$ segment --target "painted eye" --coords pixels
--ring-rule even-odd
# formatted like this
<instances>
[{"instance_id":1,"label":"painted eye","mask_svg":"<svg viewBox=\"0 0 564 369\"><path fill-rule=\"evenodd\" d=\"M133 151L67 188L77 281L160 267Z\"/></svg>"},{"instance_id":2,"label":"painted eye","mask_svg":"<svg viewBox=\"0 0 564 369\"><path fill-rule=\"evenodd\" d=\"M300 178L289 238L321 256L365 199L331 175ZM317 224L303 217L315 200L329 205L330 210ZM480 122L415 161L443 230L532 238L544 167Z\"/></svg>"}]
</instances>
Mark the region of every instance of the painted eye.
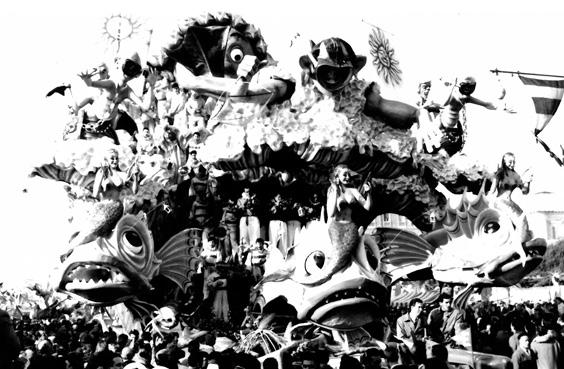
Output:
<instances>
[{"instance_id":1,"label":"painted eye","mask_svg":"<svg viewBox=\"0 0 564 369\"><path fill-rule=\"evenodd\" d=\"M231 60L236 63L239 63L243 60L244 54L243 50L240 48L233 48L230 52L229 57L230 55Z\"/></svg>"},{"instance_id":2,"label":"painted eye","mask_svg":"<svg viewBox=\"0 0 564 369\"><path fill-rule=\"evenodd\" d=\"M306 258L305 264L305 268L306 272L310 275L312 275L320 271L323 267L325 263L325 254L320 251L316 251L312 253Z\"/></svg>"},{"instance_id":3,"label":"painted eye","mask_svg":"<svg viewBox=\"0 0 564 369\"><path fill-rule=\"evenodd\" d=\"M137 232L133 231L127 231L123 233L122 238L123 244L128 247L136 251L141 248L142 248L143 244L143 241Z\"/></svg>"},{"instance_id":4,"label":"painted eye","mask_svg":"<svg viewBox=\"0 0 564 369\"><path fill-rule=\"evenodd\" d=\"M500 225L499 223L494 221L490 221L483 226L483 233L487 234L491 234L495 233L500 229Z\"/></svg>"}]
</instances>

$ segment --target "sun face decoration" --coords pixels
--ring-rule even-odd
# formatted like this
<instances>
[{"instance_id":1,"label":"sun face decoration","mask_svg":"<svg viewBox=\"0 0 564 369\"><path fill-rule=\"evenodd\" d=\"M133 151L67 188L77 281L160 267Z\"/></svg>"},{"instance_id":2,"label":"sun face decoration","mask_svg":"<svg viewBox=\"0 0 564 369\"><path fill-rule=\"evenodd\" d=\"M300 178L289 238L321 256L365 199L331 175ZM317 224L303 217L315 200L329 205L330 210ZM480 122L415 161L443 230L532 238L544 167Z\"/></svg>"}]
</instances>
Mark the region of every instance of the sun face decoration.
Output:
<instances>
[{"instance_id":1,"label":"sun face decoration","mask_svg":"<svg viewBox=\"0 0 564 369\"><path fill-rule=\"evenodd\" d=\"M138 21L130 17L123 15L119 14L117 15L113 15L107 18L104 23L103 32L104 36L112 43L117 42L119 46L121 41L132 37L139 30L140 24Z\"/></svg>"}]
</instances>

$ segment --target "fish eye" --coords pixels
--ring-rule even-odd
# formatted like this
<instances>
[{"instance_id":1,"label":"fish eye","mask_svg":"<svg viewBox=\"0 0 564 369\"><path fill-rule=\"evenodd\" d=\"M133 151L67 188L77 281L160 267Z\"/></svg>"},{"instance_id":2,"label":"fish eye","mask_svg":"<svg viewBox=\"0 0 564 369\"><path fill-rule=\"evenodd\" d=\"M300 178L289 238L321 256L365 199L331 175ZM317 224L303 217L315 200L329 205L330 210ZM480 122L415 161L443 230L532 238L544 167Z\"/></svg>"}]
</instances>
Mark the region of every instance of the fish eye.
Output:
<instances>
[{"instance_id":1,"label":"fish eye","mask_svg":"<svg viewBox=\"0 0 564 369\"><path fill-rule=\"evenodd\" d=\"M498 222L494 221L489 221L491 222L487 222L483 227L483 233L487 234L491 234L495 233L500 229L500 225Z\"/></svg>"},{"instance_id":2,"label":"fish eye","mask_svg":"<svg viewBox=\"0 0 564 369\"><path fill-rule=\"evenodd\" d=\"M308 274L311 275L316 273L322 269L325 263L325 255L323 252L319 251L315 251L309 255L308 256L305 261L305 269Z\"/></svg>"},{"instance_id":3,"label":"fish eye","mask_svg":"<svg viewBox=\"0 0 564 369\"><path fill-rule=\"evenodd\" d=\"M244 54L243 50L241 48L235 47L237 48L234 48L230 51L229 56L232 61L236 63L240 63L243 60Z\"/></svg>"},{"instance_id":4,"label":"fish eye","mask_svg":"<svg viewBox=\"0 0 564 369\"><path fill-rule=\"evenodd\" d=\"M126 231L122 236L123 244L129 247L129 248L138 249L142 247L143 245L143 241L137 232L131 231Z\"/></svg>"}]
</instances>

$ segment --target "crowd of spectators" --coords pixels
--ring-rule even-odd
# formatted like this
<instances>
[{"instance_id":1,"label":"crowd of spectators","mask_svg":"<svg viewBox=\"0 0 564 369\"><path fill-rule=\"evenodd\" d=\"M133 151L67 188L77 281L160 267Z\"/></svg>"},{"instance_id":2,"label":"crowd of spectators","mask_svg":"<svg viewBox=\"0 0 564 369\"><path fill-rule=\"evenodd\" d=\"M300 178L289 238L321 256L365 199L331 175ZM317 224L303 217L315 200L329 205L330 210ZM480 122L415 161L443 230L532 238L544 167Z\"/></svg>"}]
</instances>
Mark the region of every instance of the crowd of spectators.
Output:
<instances>
[{"instance_id":1,"label":"crowd of spectators","mask_svg":"<svg viewBox=\"0 0 564 369\"><path fill-rule=\"evenodd\" d=\"M500 355L506 358L502 363L511 361L513 368L559 369L563 367L562 354L564 319L564 301L557 297L553 302L508 304L504 302L475 302L462 311L452 307L452 299L443 294L435 304L424 304L416 298L405 308L391 307L390 319L396 318L397 324L385 347L372 347L355 354L334 357L323 343L309 344L290 345L287 351L282 350L279 360L270 359L259 361L255 352L239 352L237 344L218 344L217 331L191 337L182 336L175 332L147 331L116 331L109 325L106 329L98 319L87 319L81 309L68 313L62 312L43 319L31 318L25 314L10 320L6 312L2 312L0 359L3 368L180 368L279 368L366 368L449 368L449 350L462 350ZM468 368L460 363L457 367ZM244 334L237 337L244 340Z\"/></svg>"}]
</instances>

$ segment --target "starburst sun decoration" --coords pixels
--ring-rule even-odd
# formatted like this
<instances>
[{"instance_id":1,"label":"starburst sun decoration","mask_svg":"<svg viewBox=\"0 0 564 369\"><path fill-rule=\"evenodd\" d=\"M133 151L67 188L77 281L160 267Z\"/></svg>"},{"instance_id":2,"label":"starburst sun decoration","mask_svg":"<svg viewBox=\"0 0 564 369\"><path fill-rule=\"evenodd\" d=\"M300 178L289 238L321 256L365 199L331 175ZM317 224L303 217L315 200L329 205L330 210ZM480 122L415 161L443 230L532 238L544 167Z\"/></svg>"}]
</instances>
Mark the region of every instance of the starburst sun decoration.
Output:
<instances>
[{"instance_id":1,"label":"starburst sun decoration","mask_svg":"<svg viewBox=\"0 0 564 369\"><path fill-rule=\"evenodd\" d=\"M394 86L400 85L402 81L402 72L399 66L399 62L395 56L395 51L390 45L389 41L380 28L373 27L369 37L370 52L373 58L373 64L375 67L379 76L383 79L385 83Z\"/></svg>"},{"instance_id":2,"label":"starburst sun decoration","mask_svg":"<svg viewBox=\"0 0 564 369\"><path fill-rule=\"evenodd\" d=\"M116 43L118 52L122 41L130 38L137 33L141 25L139 21L136 20L129 16L126 16L121 14L117 14L106 18L104 24L103 29L103 33L106 38L112 43Z\"/></svg>"}]
</instances>

